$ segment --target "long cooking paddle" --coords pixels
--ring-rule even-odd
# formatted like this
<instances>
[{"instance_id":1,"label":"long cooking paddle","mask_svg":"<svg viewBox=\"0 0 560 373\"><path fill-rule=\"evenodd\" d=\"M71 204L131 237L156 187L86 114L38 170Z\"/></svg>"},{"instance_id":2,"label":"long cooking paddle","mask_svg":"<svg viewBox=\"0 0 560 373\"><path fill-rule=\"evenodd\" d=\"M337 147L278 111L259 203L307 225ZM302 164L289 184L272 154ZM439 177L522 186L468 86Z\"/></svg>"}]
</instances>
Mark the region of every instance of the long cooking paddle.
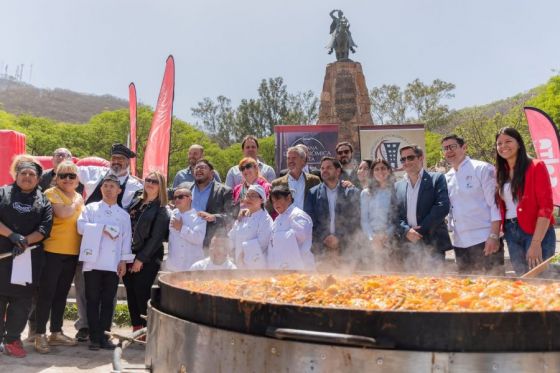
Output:
<instances>
[{"instance_id":1,"label":"long cooking paddle","mask_svg":"<svg viewBox=\"0 0 560 373\"><path fill-rule=\"evenodd\" d=\"M559 254L555 255L554 255L541 263L527 272L520 277L523 278L532 278L537 276L546 270L551 262L555 259L556 259L560 258Z\"/></svg>"}]
</instances>

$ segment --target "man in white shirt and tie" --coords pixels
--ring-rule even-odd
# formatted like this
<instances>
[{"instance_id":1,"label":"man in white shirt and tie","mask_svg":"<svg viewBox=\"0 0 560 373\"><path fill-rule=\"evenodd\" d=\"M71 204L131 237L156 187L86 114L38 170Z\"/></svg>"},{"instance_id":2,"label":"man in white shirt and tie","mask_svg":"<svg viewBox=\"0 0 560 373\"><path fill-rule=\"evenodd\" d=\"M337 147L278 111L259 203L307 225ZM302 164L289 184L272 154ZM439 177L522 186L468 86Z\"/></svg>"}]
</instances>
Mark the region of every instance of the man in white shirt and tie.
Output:
<instances>
[{"instance_id":1,"label":"man in white shirt and tie","mask_svg":"<svg viewBox=\"0 0 560 373\"><path fill-rule=\"evenodd\" d=\"M499 210L495 202L495 192L496 184L494 167L490 164L482 161L472 159L466 155L467 145L463 138L453 134L443 138L441 142L442 151L446 159L452 167L445 175L448 187L450 202L450 209L448 220L455 257L459 272L464 274L481 273L497 275L504 275L504 254L503 245L499 237L501 219Z\"/></svg>"}]
</instances>

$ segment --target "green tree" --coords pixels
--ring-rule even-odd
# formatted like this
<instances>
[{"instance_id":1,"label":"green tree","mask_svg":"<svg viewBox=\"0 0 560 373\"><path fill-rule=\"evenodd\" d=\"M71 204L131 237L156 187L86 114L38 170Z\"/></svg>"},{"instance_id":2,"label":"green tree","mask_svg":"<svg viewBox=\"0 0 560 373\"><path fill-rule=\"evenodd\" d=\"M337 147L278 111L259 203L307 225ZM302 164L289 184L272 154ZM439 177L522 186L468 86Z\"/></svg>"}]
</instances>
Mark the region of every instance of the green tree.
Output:
<instances>
[{"instance_id":1,"label":"green tree","mask_svg":"<svg viewBox=\"0 0 560 373\"><path fill-rule=\"evenodd\" d=\"M374 87L370 92L370 99L372 106L372 112L375 116L375 122L381 124L400 124L405 123L407 107L404 98L404 94L399 86L395 85L385 85L385 84L380 87Z\"/></svg>"}]
</instances>

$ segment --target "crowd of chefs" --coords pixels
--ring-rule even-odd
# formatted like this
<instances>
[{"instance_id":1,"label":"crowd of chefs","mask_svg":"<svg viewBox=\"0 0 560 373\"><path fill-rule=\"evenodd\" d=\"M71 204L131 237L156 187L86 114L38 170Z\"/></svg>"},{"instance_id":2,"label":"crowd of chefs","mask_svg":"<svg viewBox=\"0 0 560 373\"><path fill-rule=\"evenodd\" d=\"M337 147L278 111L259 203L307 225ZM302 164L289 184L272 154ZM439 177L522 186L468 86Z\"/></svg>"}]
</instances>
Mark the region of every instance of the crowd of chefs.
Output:
<instances>
[{"instance_id":1,"label":"crowd of chefs","mask_svg":"<svg viewBox=\"0 0 560 373\"><path fill-rule=\"evenodd\" d=\"M129 312L134 332L146 326L145 316L151 287L160 271L235 269L287 269L333 271L422 272L445 271L445 251L453 250L458 273L504 275L504 239L516 274L521 275L555 253L555 238L551 182L544 162L529 157L520 132L506 126L495 135L496 158L495 165L469 158L465 140L455 135L445 136L440 147L450 169L445 174L424 169L424 151L416 145L401 146L399 154L404 176L397 181L392 165L383 159L365 160L355 166L351 143L337 143L335 157L323 157L317 170L307 165L308 149L302 144L287 149L287 168L277 175L272 167L260 161L258 138L249 135L242 141L243 158L227 172L224 184L200 145L189 146L187 167L177 173L169 190L164 175L154 170L141 180L129 174L130 159L137 155L122 144L114 144L109 167L74 165L69 149L57 148L53 154L53 169L46 171L29 155L19 155L11 165L15 183L0 188L0 343L6 354L16 357L27 356L20 337L29 322L29 340L39 353L49 353L52 346L73 346L89 340L89 350L116 348L105 332L110 331L119 279L125 284ZM75 339L62 332L64 308L73 281L78 310ZM164 242L168 242L167 256L164 260Z\"/></svg>"}]
</instances>

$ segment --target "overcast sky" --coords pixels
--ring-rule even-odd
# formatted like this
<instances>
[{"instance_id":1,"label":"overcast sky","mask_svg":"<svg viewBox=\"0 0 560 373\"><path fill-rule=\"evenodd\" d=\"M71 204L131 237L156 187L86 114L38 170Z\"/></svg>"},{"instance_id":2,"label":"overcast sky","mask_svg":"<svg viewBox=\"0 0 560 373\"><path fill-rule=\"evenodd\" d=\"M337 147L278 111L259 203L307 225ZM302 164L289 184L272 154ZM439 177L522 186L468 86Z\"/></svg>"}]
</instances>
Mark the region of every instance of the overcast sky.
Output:
<instances>
[{"instance_id":1,"label":"overcast sky","mask_svg":"<svg viewBox=\"0 0 560 373\"><path fill-rule=\"evenodd\" d=\"M208 0L195 2L179 0L0 0L0 66L8 65L8 72L13 75L17 64L25 64L24 80L43 88L64 88L87 93L113 95L127 99L129 82L136 82L140 102L155 106L161 82L166 56L174 54L176 66L175 116L192 121L190 108L203 98L225 95L237 104L241 98L255 97L259 81L264 78L282 76L291 92L312 90L318 95L322 87L326 65L336 59L324 48L329 39L330 9L342 9L350 22L354 39L359 48L352 58L362 64L368 88L385 84L405 85L417 77L428 83L437 78L456 83L455 98L448 103L453 108L484 104L522 92L545 82L560 65L559 28L560 0L366 0L340 1L320 0L246 1ZM29 67L32 63L33 70L29 81Z\"/></svg>"}]
</instances>

